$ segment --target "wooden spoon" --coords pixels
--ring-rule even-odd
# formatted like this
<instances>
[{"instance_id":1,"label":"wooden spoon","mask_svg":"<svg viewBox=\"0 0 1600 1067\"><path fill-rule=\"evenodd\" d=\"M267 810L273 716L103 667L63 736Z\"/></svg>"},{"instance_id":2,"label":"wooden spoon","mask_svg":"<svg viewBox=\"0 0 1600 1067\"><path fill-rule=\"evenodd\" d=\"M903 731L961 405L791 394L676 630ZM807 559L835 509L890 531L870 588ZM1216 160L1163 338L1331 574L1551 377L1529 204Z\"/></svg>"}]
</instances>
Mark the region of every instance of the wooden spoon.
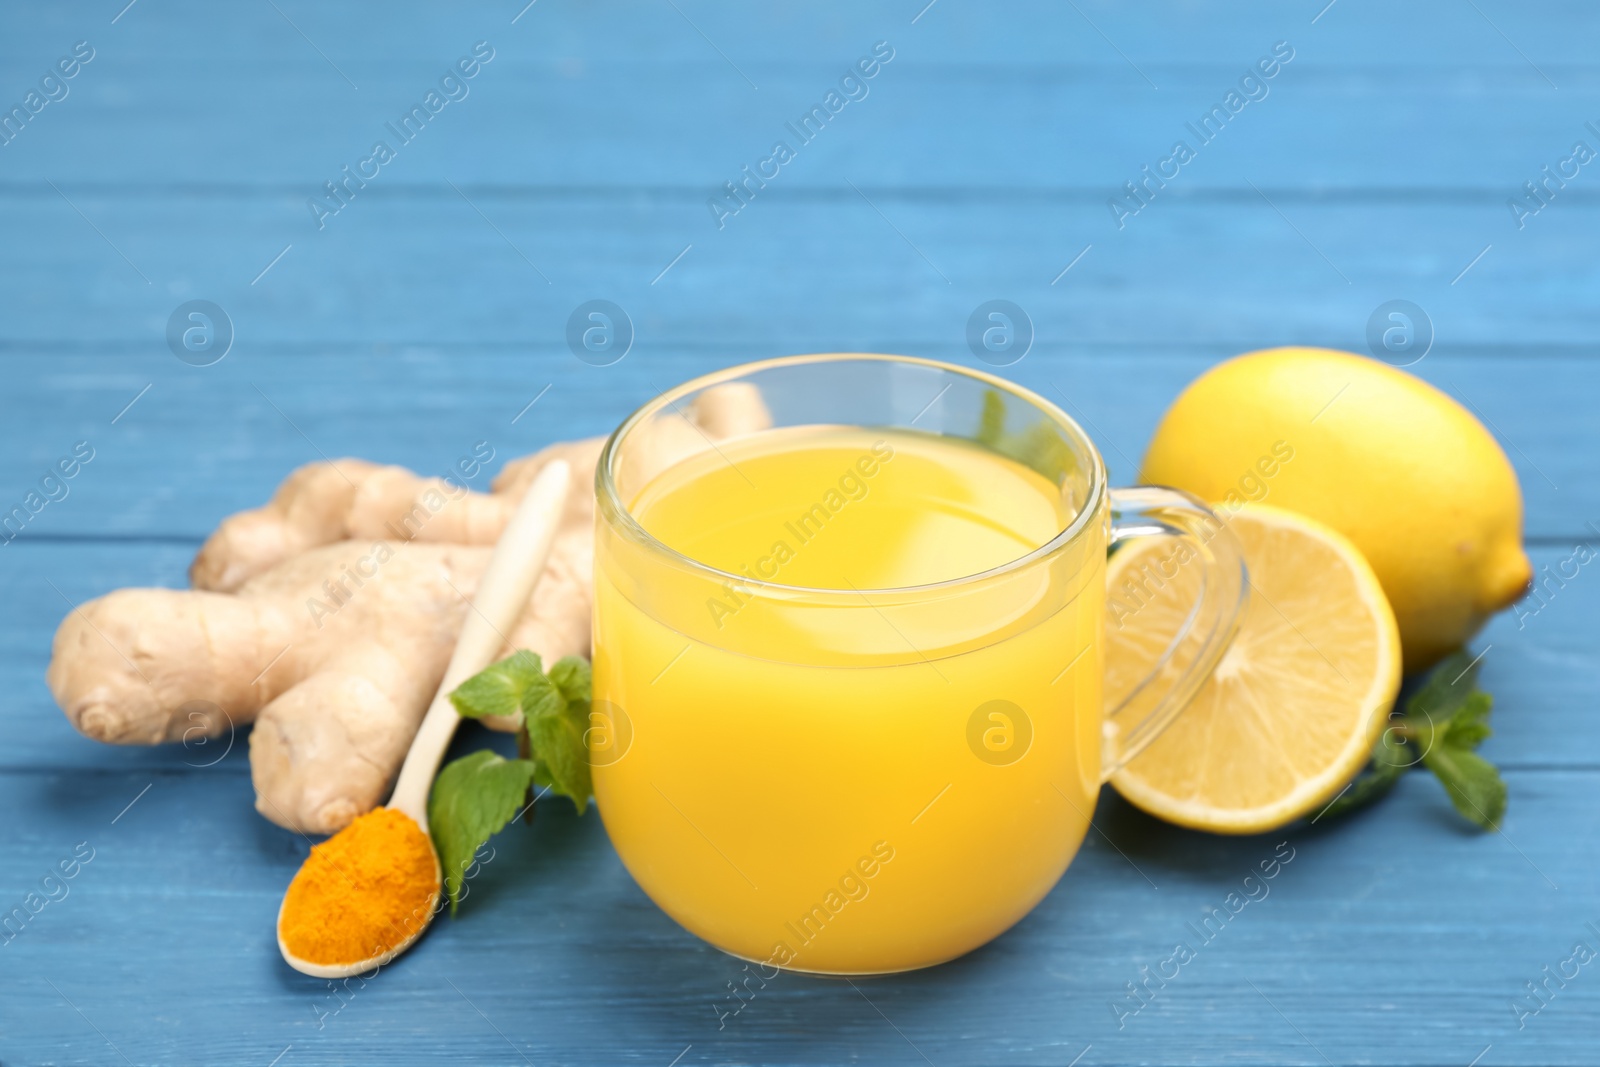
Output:
<instances>
[{"instance_id":1,"label":"wooden spoon","mask_svg":"<svg viewBox=\"0 0 1600 1067\"><path fill-rule=\"evenodd\" d=\"M434 778L460 719L448 695L464 681L490 664L523 610L544 568L565 508L572 476L568 463L558 459L543 468L526 493L501 536L484 571L438 691L423 720L408 751L387 806L413 819L430 843L438 888L430 901L426 917L405 940L375 957L347 964L321 964L295 957L282 938L283 905L278 915L278 945L285 961L294 969L314 977L337 979L365 973L394 959L417 941L437 912L443 883L438 855L428 834L427 802Z\"/></svg>"}]
</instances>

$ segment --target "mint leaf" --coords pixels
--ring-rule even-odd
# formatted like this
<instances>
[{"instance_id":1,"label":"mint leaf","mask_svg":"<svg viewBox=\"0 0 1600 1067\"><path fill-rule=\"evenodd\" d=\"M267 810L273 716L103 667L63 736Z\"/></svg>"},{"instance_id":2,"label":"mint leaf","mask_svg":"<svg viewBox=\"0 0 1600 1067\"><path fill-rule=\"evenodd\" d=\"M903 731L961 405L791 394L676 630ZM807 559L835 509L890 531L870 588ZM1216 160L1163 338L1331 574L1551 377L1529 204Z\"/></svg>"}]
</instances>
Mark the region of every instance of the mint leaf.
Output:
<instances>
[{"instance_id":1,"label":"mint leaf","mask_svg":"<svg viewBox=\"0 0 1600 1067\"><path fill-rule=\"evenodd\" d=\"M465 681L449 695L458 712L467 718L522 713L526 749L534 767L534 783L571 798L582 813L593 790L586 739L592 698L592 670L588 661L576 656L564 657L545 672L539 655L523 649Z\"/></svg>"},{"instance_id":2,"label":"mint leaf","mask_svg":"<svg viewBox=\"0 0 1600 1067\"><path fill-rule=\"evenodd\" d=\"M578 702L587 704L591 701L592 691L592 668L588 661L579 656L567 656L558 661L549 669L548 676L569 703Z\"/></svg>"},{"instance_id":3,"label":"mint leaf","mask_svg":"<svg viewBox=\"0 0 1600 1067\"><path fill-rule=\"evenodd\" d=\"M1457 811L1484 830L1497 830L1506 810L1508 796L1507 788L1495 767L1467 748L1442 743L1426 754L1423 762L1439 778Z\"/></svg>"},{"instance_id":4,"label":"mint leaf","mask_svg":"<svg viewBox=\"0 0 1600 1067\"><path fill-rule=\"evenodd\" d=\"M1476 680L1481 660L1475 661L1463 650L1452 654L1435 667L1422 686L1407 702L1405 713L1408 717L1423 717L1435 725L1441 724L1452 718L1473 692L1477 691Z\"/></svg>"},{"instance_id":5,"label":"mint leaf","mask_svg":"<svg viewBox=\"0 0 1600 1067\"><path fill-rule=\"evenodd\" d=\"M1489 694L1474 689L1456 702L1449 720L1434 727L1431 737L1433 744L1424 754L1423 762L1440 780L1457 811L1474 823L1487 830L1497 829L1506 809L1508 797L1507 788L1494 766L1473 752L1492 732L1486 721L1494 702ZM1476 666L1466 669L1475 675Z\"/></svg>"},{"instance_id":6,"label":"mint leaf","mask_svg":"<svg viewBox=\"0 0 1600 1067\"><path fill-rule=\"evenodd\" d=\"M592 792L592 780L585 736L588 727L592 687L591 667L578 657L566 657L553 666L549 676L543 676L524 690L522 706L525 727L537 765L536 781L541 786L570 797L582 813Z\"/></svg>"},{"instance_id":7,"label":"mint leaf","mask_svg":"<svg viewBox=\"0 0 1600 1067\"><path fill-rule=\"evenodd\" d=\"M1492 733L1487 721L1494 702L1490 695L1476 688L1479 662L1461 650L1442 661L1407 701L1404 714L1396 717L1375 746L1372 762L1341 797L1328 806L1324 814L1340 815L1364 806L1386 794L1410 767L1420 762L1438 777L1457 812L1485 830L1497 829L1507 807L1508 791L1496 768L1473 751Z\"/></svg>"},{"instance_id":8,"label":"mint leaf","mask_svg":"<svg viewBox=\"0 0 1600 1067\"><path fill-rule=\"evenodd\" d=\"M429 830L439 854L452 914L456 912L466 871L479 848L512 819L523 804L529 785L535 774L535 765L529 760L507 760L490 750L480 750L445 765L435 780L428 803Z\"/></svg>"},{"instance_id":9,"label":"mint leaf","mask_svg":"<svg viewBox=\"0 0 1600 1067\"><path fill-rule=\"evenodd\" d=\"M1040 420L1004 443L1001 452L1057 483L1074 464L1071 450L1054 425Z\"/></svg>"},{"instance_id":10,"label":"mint leaf","mask_svg":"<svg viewBox=\"0 0 1600 1067\"><path fill-rule=\"evenodd\" d=\"M449 695L454 708L465 718L522 713L524 729L518 736L518 749L530 757L508 760L489 750L472 753L445 766L434 781L428 807L430 830L439 856L453 915L459 905L465 874L479 848L522 809L530 784L534 783L571 797L582 812L593 789L586 740L592 696L592 672L589 663L580 657L566 656L545 673L540 656L523 649L466 680Z\"/></svg>"},{"instance_id":11,"label":"mint leaf","mask_svg":"<svg viewBox=\"0 0 1600 1067\"><path fill-rule=\"evenodd\" d=\"M1490 695L1481 691L1473 691L1465 700L1446 726L1443 739L1446 744L1475 750L1481 742L1493 734L1486 721L1494 702Z\"/></svg>"},{"instance_id":12,"label":"mint leaf","mask_svg":"<svg viewBox=\"0 0 1600 1067\"><path fill-rule=\"evenodd\" d=\"M998 389L988 389L983 396L979 424L972 440L1037 472L1053 482L1059 483L1065 474L1076 466L1072 450L1054 424L1046 420L1035 421L1019 432L1009 433L1005 428L1007 418L1005 398Z\"/></svg>"},{"instance_id":13,"label":"mint leaf","mask_svg":"<svg viewBox=\"0 0 1600 1067\"><path fill-rule=\"evenodd\" d=\"M521 650L483 670L465 681L450 694L451 703L463 717L475 718L514 714L522 708L524 695L529 686L546 681L539 655L526 650Z\"/></svg>"},{"instance_id":14,"label":"mint leaf","mask_svg":"<svg viewBox=\"0 0 1600 1067\"><path fill-rule=\"evenodd\" d=\"M1486 831L1497 829L1507 807L1508 791L1496 768L1473 751L1493 732L1486 721L1494 703L1491 696L1476 688L1477 663L1468 659L1466 652L1459 652L1442 662L1408 706L1408 723L1423 751L1422 763L1439 778L1457 812Z\"/></svg>"},{"instance_id":15,"label":"mint leaf","mask_svg":"<svg viewBox=\"0 0 1600 1067\"><path fill-rule=\"evenodd\" d=\"M1371 763L1367 770L1354 779L1346 791L1329 804L1318 818L1329 816L1338 817L1366 806L1387 794L1416 761L1411 749L1393 730L1386 729L1375 745Z\"/></svg>"},{"instance_id":16,"label":"mint leaf","mask_svg":"<svg viewBox=\"0 0 1600 1067\"><path fill-rule=\"evenodd\" d=\"M1006 416L1004 399L999 391L991 388L984 392L979 425L974 435L974 440L993 449L997 449L1004 436Z\"/></svg>"}]
</instances>

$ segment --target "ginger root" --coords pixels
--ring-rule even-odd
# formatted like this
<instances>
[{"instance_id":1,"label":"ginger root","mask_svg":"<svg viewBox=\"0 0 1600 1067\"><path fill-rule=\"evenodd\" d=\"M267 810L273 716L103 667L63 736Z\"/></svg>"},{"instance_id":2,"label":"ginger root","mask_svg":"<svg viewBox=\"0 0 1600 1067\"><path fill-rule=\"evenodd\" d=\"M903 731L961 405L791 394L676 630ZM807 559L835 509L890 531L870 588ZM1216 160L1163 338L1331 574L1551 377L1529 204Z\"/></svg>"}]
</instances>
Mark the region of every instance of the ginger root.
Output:
<instances>
[{"instance_id":1,"label":"ginger root","mask_svg":"<svg viewBox=\"0 0 1600 1067\"><path fill-rule=\"evenodd\" d=\"M205 543L190 566L189 577L194 588L230 592L275 564L311 548L343 540L393 540L488 545L496 541L527 486L544 465L557 457L570 461L575 475L575 488L563 517L562 534L588 528L593 519L592 474L603 440L594 438L553 445L531 456L512 462L493 484L494 494L472 493L438 478L423 478L400 466L381 466L357 459L312 463L297 469L284 481L266 506L227 517ZM514 490L508 483L507 474L517 472Z\"/></svg>"},{"instance_id":2,"label":"ginger root","mask_svg":"<svg viewBox=\"0 0 1600 1067\"><path fill-rule=\"evenodd\" d=\"M178 741L199 726L214 734L255 722L249 753L259 810L272 821L293 829L330 834L382 801L441 677L492 546L343 541L302 552L248 581L235 592L121 589L70 614L57 633L49 682L72 723L88 736L118 744ZM506 651L527 646L548 657L584 652L588 646L588 548L569 539L557 548L521 622L508 636ZM324 596L324 582L346 574L366 575L347 600L325 616L306 608Z\"/></svg>"},{"instance_id":3,"label":"ginger root","mask_svg":"<svg viewBox=\"0 0 1600 1067\"><path fill-rule=\"evenodd\" d=\"M91 738L118 744L154 744L221 734L253 722L249 756L259 812L277 824L303 832L333 833L384 800L444 670L493 545L537 471L555 457L567 458L577 475L547 568L501 654L528 647L549 661L589 651L594 508L592 473L601 441L564 442L507 464L485 495L394 467L353 460L309 464L290 474L266 506L231 516L208 538L190 569L193 590L131 589L113 592L73 610L58 628L46 681L72 725ZM764 429L771 420L758 392L746 384L706 390L685 416L666 414L642 428L634 475L664 468L720 439Z\"/></svg>"}]
</instances>

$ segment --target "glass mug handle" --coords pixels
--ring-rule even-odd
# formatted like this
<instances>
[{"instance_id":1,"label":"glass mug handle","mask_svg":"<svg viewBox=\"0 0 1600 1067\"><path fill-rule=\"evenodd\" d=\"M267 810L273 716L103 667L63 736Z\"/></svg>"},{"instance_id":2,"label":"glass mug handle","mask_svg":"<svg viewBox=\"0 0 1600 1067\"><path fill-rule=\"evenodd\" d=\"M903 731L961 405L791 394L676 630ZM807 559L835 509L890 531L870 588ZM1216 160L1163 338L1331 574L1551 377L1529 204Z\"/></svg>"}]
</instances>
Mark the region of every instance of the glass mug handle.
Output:
<instances>
[{"instance_id":1,"label":"glass mug handle","mask_svg":"<svg viewBox=\"0 0 1600 1067\"><path fill-rule=\"evenodd\" d=\"M1136 538L1165 537L1187 543L1200 567L1200 596L1169 645L1145 678L1105 709L1102 781L1106 781L1148 746L1190 702L1220 662L1236 633L1248 590L1248 577L1235 534L1208 508L1190 494L1162 487L1134 487L1110 490L1111 516L1109 551Z\"/></svg>"}]
</instances>

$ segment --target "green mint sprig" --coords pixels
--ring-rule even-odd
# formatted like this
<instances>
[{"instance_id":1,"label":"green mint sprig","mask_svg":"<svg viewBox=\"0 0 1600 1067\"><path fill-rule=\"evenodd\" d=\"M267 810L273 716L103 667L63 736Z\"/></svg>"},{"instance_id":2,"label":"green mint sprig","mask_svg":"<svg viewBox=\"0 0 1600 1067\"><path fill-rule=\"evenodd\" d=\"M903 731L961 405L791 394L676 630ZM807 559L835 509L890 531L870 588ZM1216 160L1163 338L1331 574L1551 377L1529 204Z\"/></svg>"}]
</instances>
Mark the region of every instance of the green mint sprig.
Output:
<instances>
[{"instance_id":1,"label":"green mint sprig","mask_svg":"<svg viewBox=\"0 0 1600 1067\"><path fill-rule=\"evenodd\" d=\"M1439 779L1457 812L1484 830L1497 830L1507 808L1507 787L1494 766L1475 752L1481 742L1492 734L1487 722L1492 706L1492 696L1477 687L1478 662L1462 651L1454 654L1438 665L1417 692L1407 701L1404 713L1394 718L1375 746L1371 764L1325 812L1336 817L1365 806L1386 794L1409 769L1420 762Z\"/></svg>"},{"instance_id":2,"label":"green mint sprig","mask_svg":"<svg viewBox=\"0 0 1600 1067\"><path fill-rule=\"evenodd\" d=\"M570 797L582 813L593 790L586 738L592 697L592 676L589 662L573 655L559 660L546 672L538 655L524 649L472 676L449 694L457 713L468 718L522 714L519 745L530 757L508 760L487 749L472 753L445 766L435 780L429 802L430 831L439 852L453 915L458 905L465 872L479 848L510 821L524 805L531 784Z\"/></svg>"},{"instance_id":3,"label":"green mint sprig","mask_svg":"<svg viewBox=\"0 0 1600 1067\"><path fill-rule=\"evenodd\" d=\"M1019 432L1010 432L1006 430L1007 414L1005 398L998 390L988 388L983 395L979 424L971 439L991 450L1018 462L1057 483L1076 466L1071 448L1054 425L1044 420L1036 421Z\"/></svg>"},{"instance_id":4,"label":"green mint sprig","mask_svg":"<svg viewBox=\"0 0 1600 1067\"><path fill-rule=\"evenodd\" d=\"M485 748L451 762L441 770L433 785L428 808L430 834L438 851L453 916L458 908L466 872L480 847L514 817L525 799L535 769L532 760L508 760Z\"/></svg>"}]
</instances>

